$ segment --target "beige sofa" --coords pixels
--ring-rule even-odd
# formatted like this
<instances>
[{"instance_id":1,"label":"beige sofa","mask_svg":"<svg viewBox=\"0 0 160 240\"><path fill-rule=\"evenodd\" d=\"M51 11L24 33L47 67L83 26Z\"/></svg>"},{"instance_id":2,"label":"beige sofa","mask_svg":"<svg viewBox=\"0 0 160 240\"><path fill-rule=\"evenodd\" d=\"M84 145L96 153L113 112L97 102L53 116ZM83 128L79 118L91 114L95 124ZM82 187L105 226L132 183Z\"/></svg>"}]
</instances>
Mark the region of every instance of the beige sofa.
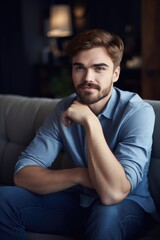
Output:
<instances>
[{"instance_id":1,"label":"beige sofa","mask_svg":"<svg viewBox=\"0 0 160 240\"><path fill-rule=\"evenodd\" d=\"M29 143L34 136L37 130L41 125L44 119L49 112L54 109L55 106L60 99L55 99L33 98L19 96L13 95L0 95L0 185L13 185L13 177L14 167L18 157L20 153ZM156 117L156 121L154 133L154 141L153 146L152 159L149 174L149 178L151 190L156 204L157 206L157 210L160 211L160 101L148 101L153 107L155 111ZM57 236L35 233L30 233L26 232L26 240L58 240L69 239L61 236ZM140 240L151 240L160 239L160 231L159 229L160 225L158 222L148 234L146 229L146 235ZM63 152L52 167L56 168L60 168L69 167L71 164Z\"/></svg>"}]
</instances>

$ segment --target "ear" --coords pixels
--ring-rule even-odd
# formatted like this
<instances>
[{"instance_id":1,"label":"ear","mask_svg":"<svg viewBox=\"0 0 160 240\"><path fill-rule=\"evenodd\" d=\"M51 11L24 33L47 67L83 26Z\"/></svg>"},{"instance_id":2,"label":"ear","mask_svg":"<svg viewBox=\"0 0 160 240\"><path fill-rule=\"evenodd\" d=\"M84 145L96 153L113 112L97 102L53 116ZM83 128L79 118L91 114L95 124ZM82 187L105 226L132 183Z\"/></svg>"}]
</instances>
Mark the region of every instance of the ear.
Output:
<instances>
[{"instance_id":1,"label":"ear","mask_svg":"<svg viewBox=\"0 0 160 240\"><path fill-rule=\"evenodd\" d=\"M120 71L120 66L116 67L116 68L113 73L113 82L115 82L119 79Z\"/></svg>"}]
</instances>

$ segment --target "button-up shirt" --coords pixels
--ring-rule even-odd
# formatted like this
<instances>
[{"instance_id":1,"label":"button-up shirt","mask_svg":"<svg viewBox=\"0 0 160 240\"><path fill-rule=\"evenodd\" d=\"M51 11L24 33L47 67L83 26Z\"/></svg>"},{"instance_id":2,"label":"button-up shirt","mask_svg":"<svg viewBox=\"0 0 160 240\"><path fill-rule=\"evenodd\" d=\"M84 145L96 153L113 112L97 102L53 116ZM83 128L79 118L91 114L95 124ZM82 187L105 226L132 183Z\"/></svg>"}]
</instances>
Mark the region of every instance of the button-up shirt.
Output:
<instances>
[{"instance_id":1,"label":"button-up shirt","mask_svg":"<svg viewBox=\"0 0 160 240\"><path fill-rule=\"evenodd\" d=\"M151 155L152 141L152 137L155 119L155 115L152 107L148 103L141 99L139 95L131 92L121 90L117 88L113 88L111 97L102 112L97 116L101 124L106 141L110 149L123 167L126 175L131 185L131 190L126 198L130 199L136 202L146 211L153 214L156 209L148 188L148 169ZM54 110L49 115L42 126L38 131L35 137L26 149L22 152L16 165L15 173L17 172L22 168L29 165L35 165L49 168L61 150L61 149L65 150L75 167L87 167L87 158L85 138L85 130L83 126L72 122L72 127L68 128L61 122L61 115L71 104L77 97L76 94L73 94L59 102ZM87 207L99 196L95 191L83 186L76 186L68 190L73 191L80 191L81 205ZM98 140L98 131L97 133L97 142Z\"/></svg>"}]
</instances>

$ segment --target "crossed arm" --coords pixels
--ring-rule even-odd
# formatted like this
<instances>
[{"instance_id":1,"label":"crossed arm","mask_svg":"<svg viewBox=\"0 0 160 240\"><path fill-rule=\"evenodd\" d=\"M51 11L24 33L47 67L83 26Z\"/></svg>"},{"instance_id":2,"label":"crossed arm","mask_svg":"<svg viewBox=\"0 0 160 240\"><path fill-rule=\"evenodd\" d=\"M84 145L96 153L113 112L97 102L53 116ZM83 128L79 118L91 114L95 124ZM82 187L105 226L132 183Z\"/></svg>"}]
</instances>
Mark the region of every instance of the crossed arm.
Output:
<instances>
[{"instance_id":1,"label":"crossed arm","mask_svg":"<svg viewBox=\"0 0 160 240\"><path fill-rule=\"evenodd\" d=\"M103 204L113 204L118 202L122 200L126 197L129 192L131 187L129 182L126 176L123 168L119 162L115 157L109 148L105 139L103 133L100 122L99 121L95 114L91 111L89 107L76 101L66 110L62 116L62 120L66 127L71 127L69 119L78 124L83 125L86 131L86 141L88 157L88 168L78 168L59 170L51 170L44 168L36 166L30 166L22 168L15 176L14 180L16 185L27 188L29 190L35 192L39 194L44 194L63 190L78 184L80 184L90 188L94 188L97 192ZM98 142L97 139L97 131L98 133Z\"/></svg>"}]
</instances>

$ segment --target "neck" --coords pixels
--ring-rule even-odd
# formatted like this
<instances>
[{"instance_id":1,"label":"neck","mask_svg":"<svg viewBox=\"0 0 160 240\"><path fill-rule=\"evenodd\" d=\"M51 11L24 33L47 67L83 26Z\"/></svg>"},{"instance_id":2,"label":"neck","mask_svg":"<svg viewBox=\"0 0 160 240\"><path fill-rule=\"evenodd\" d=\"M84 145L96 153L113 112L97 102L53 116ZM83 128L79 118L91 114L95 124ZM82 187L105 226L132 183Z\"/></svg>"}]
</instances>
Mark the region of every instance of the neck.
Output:
<instances>
[{"instance_id":1,"label":"neck","mask_svg":"<svg viewBox=\"0 0 160 240\"><path fill-rule=\"evenodd\" d=\"M95 115L99 115L103 110L107 104L111 96L111 91L107 96L103 98L99 101L93 104L90 104L89 107Z\"/></svg>"}]
</instances>

